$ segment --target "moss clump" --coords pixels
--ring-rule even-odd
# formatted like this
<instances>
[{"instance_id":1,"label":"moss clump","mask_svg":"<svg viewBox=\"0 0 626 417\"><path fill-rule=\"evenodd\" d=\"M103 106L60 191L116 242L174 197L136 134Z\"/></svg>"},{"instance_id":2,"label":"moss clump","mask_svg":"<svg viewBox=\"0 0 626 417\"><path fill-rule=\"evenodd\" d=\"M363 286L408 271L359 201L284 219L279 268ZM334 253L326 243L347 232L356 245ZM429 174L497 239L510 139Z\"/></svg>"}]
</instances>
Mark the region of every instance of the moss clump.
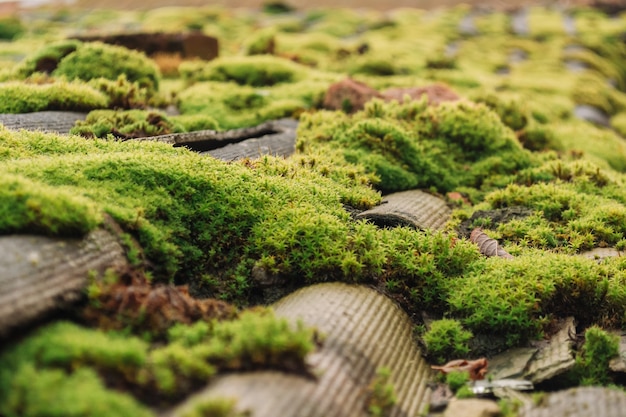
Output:
<instances>
[{"instance_id":1,"label":"moss clump","mask_svg":"<svg viewBox=\"0 0 626 417\"><path fill-rule=\"evenodd\" d=\"M183 63L179 68L182 77L190 81L205 81L234 82L240 85L247 85L255 87L271 86L281 83L290 83L300 80L307 71L304 67L285 59L271 56L262 55L247 57L231 57L219 58L208 63Z\"/></svg>"},{"instance_id":2,"label":"moss clump","mask_svg":"<svg viewBox=\"0 0 626 417\"><path fill-rule=\"evenodd\" d=\"M588 386L595 385L610 385L613 381L609 372L609 361L619 355L619 336L609 333L597 326L591 326L585 332L585 340L581 350L577 356L574 370L572 372L579 384Z\"/></svg>"},{"instance_id":3,"label":"moss clump","mask_svg":"<svg viewBox=\"0 0 626 417\"><path fill-rule=\"evenodd\" d=\"M518 131L524 129L528 122L528 111L522 107L524 106L516 100L506 100L502 98L494 93L484 93L473 98L475 102L484 104L497 113L503 123L514 131Z\"/></svg>"},{"instance_id":4,"label":"moss clump","mask_svg":"<svg viewBox=\"0 0 626 417\"><path fill-rule=\"evenodd\" d=\"M115 415L152 415L131 396L105 386L104 381L112 387L125 387L151 405L160 407L206 383L219 370L274 369L303 373L308 372L303 358L315 348L315 332L299 323L293 327L284 319L277 318L268 310L244 312L234 321L214 322L200 321L191 326L177 325L170 330L169 342L165 345L151 346L136 337L83 328L68 322L58 322L41 328L24 340L6 348L0 355L0 412L4 415L31 415L81 415L98 416L115 411ZM70 405L57 399L76 399ZM49 405L48 414L43 414L43 405ZM86 385L78 389L81 383Z\"/></svg>"},{"instance_id":5,"label":"moss clump","mask_svg":"<svg viewBox=\"0 0 626 417\"><path fill-rule=\"evenodd\" d=\"M94 109L107 107L108 103L107 97L98 91L83 83L61 81L40 85L14 81L0 84L0 113L23 113L50 110L87 111Z\"/></svg>"},{"instance_id":6,"label":"moss clump","mask_svg":"<svg viewBox=\"0 0 626 417\"><path fill-rule=\"evenodd\" d=\"M470 379L469 371L453 371L446 374L446 382L453 393L457 393L465 386L466 386Z\"/></svg>"},{"instance_id":7,"label":"moss clump","mask_svg":"<svg viewBox=\"0 0 626 417\"><path fill-rule=\"evenodd\" d=\"M268 120L286 117L296 117L305 110L315 107L321 102L327 84L320 82L307 82L279 85L262 89L258 89L248 86L241 86L234 83L208 82L201 82L194 85L182 91L177 97L180 110L185 115L209 115L216 120L220 127L224 129L252 126Z\"/></svg>"},{"instance_id":8,"label":"moss clump","mask_svg":"<svg viewBox=\"0 0 626 417\"><path fill-rule=\"evenodd\" d=\"M276 32L272 29L267 30L261 30L255 33L249 38L246 41L244 47L244 54L249 56L256 55L264 55L268 54L270 55L274 54L276 46Z\"/></svg>"},{"instance_id":9,"label":"moss clump","mask_svg":"<svg viewBox=\"0 0 626 417\"><path fill-rule=\"evenodd\" d=\"M153 91L158 91L160 75L156 64L142 53L124 48L119 46L109 45L97 42L80 44L77 48L62 59L52 74L56 76L63 76L69 79L78 79L86 81L99 78L103 78L115 81L120 75L124 74L130 82L136 82L141 86Z\"/></svg>"},{"instance_id":10,"label":"moss clump","mask_svg":"<svg viewBox=\"0 0 626 417\"><path fill-rule=\"evenodd\" d=\"M374 417L381 417L387 415L391 409L397 402L397 398L395 393L393 384L390 381L391 377L391 373L390 369L384 367L377 370L375 377L372 380L367 388L368 399L367 402L367 410L368 414Z\"/></svg>"},{"instance_id":11,"label":"moss clump","mask_svg":"<svg viewBox=\"0 0 626 417\"><path fill-rule=\"evenodd\" d=\"M612 117L610 121L611 125L611 126L617 133L623 137L626 137L626 112L621 112Z\"/></svg>"},{"instance_id":12,"label":"moss clump","mask_svg":"<svg viewBox=\"0 0 626 417\"><path fill-rule=\"evenodd\" d=\"M4 173L0 178L0 234L25 233L42 234L58 236L82 236L97 226L102 220L101 214L94 203L83 197L75 195L67 190L63 190L37 183L20 176Z\"/></svg>"},{"instance_id":13,"label":"moss clump","mask_svg":"<svg viewBox=\"0 0 626 417\"><path fill-rule=\"evenodd\" d=\"M68 55L76 50L82 43L76 40L62 40L64 41L52 42L24 59L15 69L14 73L17 78L22 79L26 78L37 72L50 74L56 69L60 61Z\"/></svg>"},{"instance_id":14,"label":"moss clump","mask_svg":"<svg viewBox=\"0 0 626 417\"><path fill-rule=\"evenodd\" d=\"M117 111L109 110L96 110L89 113L84 121L78 121L70 131L70 133L79 135L90 138L96 137L100 138L104 138L111 135L117 138L125 139L154 136L172 133L177 133L185 131L183 126L174 122L169 118L160 112L140 110Z\"/></svg>"},{"instance_id":15,"label":"moss clump","mask_svg":"<svg viewBox=\"0 0 626 417\"><path fill-rule=\"evenodd\" d=\"M538 123L530 123L517 137L524 147L526 149L533 151L547 151L549 150L562 151L564 147L562 143L551 128L548 126L542 125Z\"/></svg>"},{"instance_id":16,"label":"moss clump","mask_svg":"<svg viewBox=\"0 0 626 417\"><path fill-rule=\"evenodd\" d=\"M70 374L60 369L39 369L26 363L14 374L12 384L2 387L10 391L10 395L4 398L0 410L5 416L39 417L43 416L54 417L104 417L113 415L127 417L148 417L154 415L149 408L143 405L127 394L110 390L105 387L101 378L91 369L80 369Z\"/></svg>"},{"instance_id":17,"label":"moss clump","mask_svg":"<svg viewBox=\"0 0 626 417\"><path fill-rule=\"evenodd\" d=\"M190 114L188 115L177 115L168 117L175 123L182 126L185 131L189 132L203 130L221 130L220 126L216 119L210 115L202 114Z\"/></svg>"},{"instance_id":18,"label":"moss clump","mask_svg":"<svg viewBox=\"0 0 626 417\"><path fill-rule=\"evenodd\" d=\"M621 181L616 183L608 173L589 163L579 162L566 164L561 161L554 161L539 168L520 173L519 179L521 183L537 182L529 185L512 184L501 190L493 191L485 197L485 203L478 209L491 208L496 209L521 206L527 207L535 211L533 216L496 226L500 236L508 242L520 244L525 247L550 248L557 248L565 252L574 252L600 246L611 246L620 241L625 235L626 207L621 191Z\"/></svg>"},{"instance_id":19,"label":"moss clump","mask_svg":"<svg viewBox=\"0 0 626 417\"><path fill-rule=\"evenodd\" d=\"M269 259L270 255L279 260L282 272L295 279L333 274L344 275L340 268L347 254L366 253L371 242L348 244L354 234L363 233L351 223L343 204L359 207L369 207L380 200L379 194L367 188L367 181L358 175L348 177L348 169L336 168L322 158L297 158L287 161L274 158L264 158L254 164L230 164L164 145L145 143L86 142L79 138L29 133L5 133L12 145L6 148L4 170L15 171L42 185L65 186L75 194L84 196L101 210L110 214L130 233L137 237L147 256L155 265L157 278L168 280L175 276L184 283L190 280L199 285L201 276L215 273L225 280L223 287L204 289L208 291L228 292L231 297L244 296L248 284L247 275L256 260ZM25 157L23 151L48 154L18 162L10 158ZM367 275L369 261L363 260L362 274ZM333 180L331 176L342 178L342 184ZM16 193L25 194L24 188L17 188ZM284 235L285 230L293 231L293 235ZM292 207L289 202L301 202Z\"/></svg>"},{"instance_id":20,"label":"moss clump","mask_svg":"<svg viewBox=\"0 0 626 417\"><path fill-rule=\"evenodd\" d=\"M506 176L530 164L530 157L521 147L510 130L500 122L499 118L485 106L467 102L447 103L434 107L428 107L425 101L404 103L386 103L375 100L369 102L364 110L350 117L334 113L319 113L303 118L297 147L304 151L318 147L329 148L344 155L346 162L364 165L368 172L375 174L378 179L376 187L385 192L417 188L433 188L441 192L450 191L461 185L479 187L491 176Z\"/></svg>"},{"instance_id":21,"label":"moss clump","mask_svg":"<svg viewBox=\"0 0 626 417\"><path fill-rule=\"evenodd\" d=\"M106 95L109 100L107 107L113 109L144 109L150 105L159 105L163 104L164 99L158 97L152 89L141 85L137 82L132 82L128 80L125 74L121 74L116 80L112 80L105 78L99 78L89 81L89 85Z\"/></svg>"},{"instance_id":22,"label":"moss clump","mask_svg":"<svg viewBox=\"0 0 626 417\"><path fill-rule=\"evenodd\" d=\"M107 389L96 370L120 373L131 372L145 363L147 350L147 346L139 340L109 335L83 329L69 323L60 322L40 329L33 336L16 345L6 348L0 355L0 413L9 416L25 415L30 416L109 416L113 413L124 416L151 416L151 412L127 394Z\"/></svg>"},{"instance_id":23,"label":"moss clump","mask_svg":"<svg viewBox=\"0 0 626 417\"><path fill-rule=\"evenodd\" d=\"M13 40L17 38L23 34L26 30L26 28L20 19L13 17L6 17L0 19L0 39L5 40Z\"/></svg>"},{"instance_id":24,"label":"moss clump","mask_svg":"<svg viewBox=\"0 0 626 417\"><path fill-rule=\"evenodd\" d=\"M193 405L190 409L182 414L182 417L246 417L249 413L240 413L236 411L236 401L232 399L218 398L210 398L212 399L199 400L195 401Z\"/></svg>"},{"instance_id":25,"label":"moss clump","mask_svg":"<svg viewBox=\"0 0 626 417\"><path fill-rule=\"evenodd\" d=\"M462 325L459 321L452 319L442 319L433 322L428 330L423 337L427 350L428 356L437 363L444 363L450 360L455 359L463 358L469 353L470 349L468 343L474 335L470 331L464 330ZM454 393L457 390L453 389Z\"/></svg>"},{"instance_id":26,"label":"moss clump","mask_svg":"<svg viewBox=\"0 0 626 417\"><path fill-rule=\"evenodd\" d=\"M481 269L474 263L474 271L466 275L460 280L450 281L449 297L448 301L452 315L458 319L475 334L484 333L505 337L509 345L515 345L529 338L537 337L552 317L574 316L581 322L587 323L602 320L621 323L624 306L619 304L624 296L623 281L623 269L596 262L586 258L546 253L532 252L504 262L497 258L487 259Z\"/></svg>"},{"instance_id":27,"label":"moss clump","mask_svg":"<svg viewBox=\"0 0 626 417\"><path fill-rule=\"evenodd\" d=\"M580 76L572 92L572 99L578 104L589 105L597 108L609 115L613 115L626 110L626 94L615 89L608 84L607 80L595 74L589 73Z\"/></svg>"}]
</instances>

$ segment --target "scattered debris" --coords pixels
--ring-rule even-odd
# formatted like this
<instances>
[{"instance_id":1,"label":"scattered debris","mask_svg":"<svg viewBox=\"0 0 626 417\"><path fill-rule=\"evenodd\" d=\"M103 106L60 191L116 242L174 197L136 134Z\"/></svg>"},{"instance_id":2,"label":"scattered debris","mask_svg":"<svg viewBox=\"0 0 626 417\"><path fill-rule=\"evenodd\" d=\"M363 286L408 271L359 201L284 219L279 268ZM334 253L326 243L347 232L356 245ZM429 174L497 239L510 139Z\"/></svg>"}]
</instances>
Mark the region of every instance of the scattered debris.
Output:
<instances>
[{"instance_id":1,"label":"scattered debris","mask_svg":"<svg viewBox=\"0 0 626 417\"><path fill-rule=\"evenodd\" d=\"M91 297L90 303L83 312L84 319L106 329L121 329L129 326L137 330L145 330L153 332L158 335L166 332L169 327L176 323L190 324L196 320L227 319L234 318L237 314L235 307L225 302L213 299L196 299L190 296L186 286L158 285L152 285L141 272L129 268L117 272L119 278L113 283L102 282L94 283L96 287L91 290L96 293Z\"/></svg>"}]
</instances>

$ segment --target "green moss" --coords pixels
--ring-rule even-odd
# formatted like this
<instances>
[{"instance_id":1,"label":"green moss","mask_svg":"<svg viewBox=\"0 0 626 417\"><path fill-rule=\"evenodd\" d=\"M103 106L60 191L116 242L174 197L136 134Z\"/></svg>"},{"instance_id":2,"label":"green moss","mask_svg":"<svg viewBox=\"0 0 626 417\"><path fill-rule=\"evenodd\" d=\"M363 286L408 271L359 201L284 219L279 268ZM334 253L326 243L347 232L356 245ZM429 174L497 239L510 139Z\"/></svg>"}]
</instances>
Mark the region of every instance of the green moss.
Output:
<instances>
[{"instance_id":1,"label":"green moss","mask_svg":"<svg viewBox=\"0 0 626 417\"><path fill-rule=\"evenodd\" d=\"M516 100L505 100L495 93L485 93L473 97L473 100L478 103L484 103L491 109L497 113L503 123L510 128L515 131L525 128L528 122L528 111L521 103Z\"/></svg>"},{"instance_id":2,"label":"green moss","mask_svg":"<svg viewBox=\"0 0 626 417\"><path fill-rule=\"evenodd\" d=\"M272 86L276 84L294 82L300 80L307 72L306 68L285 59L271 56L261 55L262 56L238 57L229 57L219 58L208 63L198 62L192 62L180 65L179 70L182 77L191 81L213 81L226 82L233 81L240 85L247 85L255 87Z\"/></svg>"},{"instance_id":3,"label":"green moss","mask_svg":"<svg viewBox=\"0 0 626 417\"><path fill-rule=\"evenodd\" d=\"M70 133L92 138L94 137L105 138L109 135L113 135L114 137L126 139L130 138L145 137L182 132L186 129L181 125L176 123L164 114L160 112L140 110L116 111L112 110L96 110L89 113L84 121L78 121L70 131Z\"/></svg>"},{"instance_id":4,"label":"green moss","mask_svg":"<svg viewBox=\"0 0 626 417\"><path fill-rule=\"evenodd\" d=\"M114 109L142 109L148 107L148 105L156 105L163 104L161 97L161 103L152 89L141 85L137 82L132 82L128 80L125 74L121 74L116 80L112 80L105 78L97 78L89 81L89 85L105 94L109 99L108 107Z\"/></svg>"},{"instance_id":5,"label":"green moss","mask_svg":"<svg viewBox=\"0 0 626 417\"><path fill-rule=\"evenodd\" d=\"M83 83L59 81L49 84L38 85L19 82L9 82L0 84L0 113L22 113L51 110L88 111L94 109L108 107L108 98L98 91Z\"/></svg>"},{"instance_id":6,"label":"green moss","mask_svg":"<svg viewBox=\"0 0 626 417\"><path fill-rule=\"evenodd\" d=\"M36 72L50 73L56 69L60 61L68 55L76 50L82 43L76 40L64 40L51 43L33 53L21 62L15 69L15 75L20 79L26 78L32 75Z\"/></svg>"},{"instance_id":7,"label":"green moss","mask_svg":"<svg viewBox=\"0 0 626 417\"><path fill-rule=\"evenodd\" d=\"M446 382L450 388L451 391L456 394L465 386L466 386L470 379L469 372L467 371L458 371L454 372L449 372L446 376Z\"/></svg>"},{"instance_id":8,"label":"green moss","mask_svg":"<svg viewBox=\"0 0 626 417\"><path fill-rule=\"evenodd\" d=\"M391 377L391 370L383 366L383 368L378 369L375 376L370 383L367 389L368 393L367 408L368 414L374 417L380 417L388 415L392 407L397 403L397 399L393 385L390 381Z\"/></svg>"},{"instance_id":9,"label":"green moss","mask_svg":"<svg viewBox=\"0 0 626 417\"><path fill-rule=\"evenodd\" d=\"M129 81L138 83L140 87L145 87L152 91L158 91L160 75L155 63L140 52L127 49L123 47L95 42L79 44L77 48L62 59L52 74L56 76L64 76L70 79L78 79L86 81L98 78L105 78L111 80L117 80L120 75L124 74Z\"/></svg>"},{"instance_id":10,"label":"green moss","mask_svg":"<svg viewBox=\"0 0 626 417\"><path fill-rule=\"evenodd\" d=\"M597 75L588 73L580 77L574 87L572 94L572 98L576 103L593 106L598 108L610 116L626 110L626 94L615 89L608 84L607 80Z\"/></svg>"},{"instance_id":11,"label":"green moss","mask_svg":"<svg viewBox=\"0 0 626 417\"><path fill-rule=\"evenodd\" d=\"M611 123L611 127L619 134L623 137L626 137L626 112L621 112L612 117L610 123Z\"/></svg>"},{"instance_id":12,"label":"green moss","mask_svg":"<svg viewBox=\"0 0 626 417\"><path fill-rule=\"evenodd\" d=\"M146 417L155 415L148 407L140 404L127 394L106 389L102 381L95 372L89 369L81 369L69 374L60 369L46 370L39 370L30 365L24 365L12 376L13 380L11 386L3 387L10 390L10 395L0 407L0 411L6 416L43 417L63 416L74 417L103 417L111 415L133 417Z\"/></svg>"},{"instance_id":13,"label":"green moss","mask_svg":"<svg viewBox=\"0 0 626 417\"><path fill-rule=\"evenodd\" d=\"M203 130L221 130L219 124L215 118L209 115L201 114L190 114L188 115L181 115L169 116L169 119L173 121L174 124L181 125L185 131L189 132Z\"/></svg>"},{"instance_id":14,"label":"green moss","mask_svg":"<svg viewBox=\"0 0 626 417\"><path fill-rule=\"evenodd\" d=\"M17 38L23 34L26 30L25 26L19 18L13 17L5 17L0 20L0 39L5 40L13 40Z\"/></svg>"},{"instance_id":15,"label":"green moss","mask_svg":"<svg viewBox=\"0 0 626 417\"><path fill-rule=\"evenodd\" d=\"M459 321L451 319L442 319L432 322L429 330L424 334L423 338L426 345L428 356L437 363L442 364L454 359L462 358L466 357L470 350L468 343L473 336L471 332L463 329L462 325ZM459 387L453 388L451 385L451 389L455 392Z\"/></svg>"},{"instance_id":16,"label":"green moss","mask_svg":"<svg viewBox=\"0 0 626 417\"><path fill-rule=\"evenodd\" d=\"M20 176L5 173L0 178L0 234L24 233L43 234L59 236L81 236L93 229L102 221L102 217L95 204L82 196L78 196L69 191L37 183Z\"/></svg>"},{"instance_id":17,"label":"green moss","mask_svg":"<svg viewBox=\"0 0 626 417\"><path fill-rule=\"evenodd\" d=\"M232 399L218 398L210 398L212 399L197 400L189 410L182 414L182 417L245 417L248 413L238 413L235 408L236 406L236 401Z\"/></svg>"},{"instance_id":18,"label":"green moss","mask_svg":"<svg viewBox=\"0 0 626 417\"><path fill-rule=\"evenodd\" d=\"M224 129L252 126L268 120L284 117L294 117L303 111L319 105L323 98L327 83L323 82L303 82L258 89L248 86L240 86L234 83L203 82L194 85L183 91L178 95L178 101L181 112L185 115L209 115L216 120L220 127Z\"/></svg>"},{"instance_id":19,"label":"green moss","mask_svg":"<svg viewBox=\"0 0 626 417\"><path fill-rule=\"evenodd\" d=\"M501 236L510 242L541 248L560 248L566 251L577 251L599 246L614 245L622 239L626 231L622 224L626 217L626 207L621 186L614 182L609 175L591 164L579 163L564 164L560 161L555 161L537 169L528 171L520 175L521 182L538 181L528 186L510 185L503 189L494 191L486 196L485 201L493 208L524 206L535 210L535 214L525 219L499 225L498 230ZM552 181L547 184L542 181Z\"/></svg>"},{"instance_id":20,"label":"green moss","mask_svg":"<svg viewBox=\"0 0 626 417\"><path fill-rule=\"evenodd\" d=\"M510 260L495 258L487 259L482 267L477 269L460 280L450 281L449 305L454 316L459 318L465 326L475 333L485 333L504 336L510 345L515 345L529 338L536 338L542 330L542 326L553 316L560 317L573 315L583 322L598 320L610 314L612 318L621 320L624 307L614 303L618 298L608 300L606 296L609 291L624 292L620 287L622 273L610 267L585 258L546 253L533 252Z\"/></svg>"},{"instance_id":21,"label":"green moss","mask_svg":"<svg viewBox=\"0 0 626 417\"><path fill-rule=\"evenodd\" d=\"M306 328L300 322L293 326L285 319L276 318L270 310L245 311L236 319L232 321L206 323L201 321L191 326L178 325L171 330L169 343L164 346L151 346L136 337L83 328L68 322L58 322L41 328L24 340L9 347L0 353L0 412L7 415L63 415L80 415L101 416L108 412L117 415L151 415L130 396L103 386L105 380L113 386L127 386L133 392L151 392L149 402L159 406L164 400L177 398L204 384L219 370L264 369L280 369L293 372L308 372L303 358L315 348L315 329ZM154 398L154 389L164 396L159 399ZM70 404L58 399L75 399Z\"/></svg>"},{"instance_id":22,"label":"green moss","mask_svg":"<svg viewBox=\"0 0 626 417\"><path fill-rule=\"evenodd\" d=\"M254 55L258 55L273 54L276 46L275 31L272 29L268 29L264 30L260 30L252 35L250 38L246 39L244 46L244 54L249 56Z\"/></svg>"},{"instance_id":23,"label":"green moss","mask_svg":"<svg viewBox=\"0 0 626 417\"><path fill-rule=\"evenodd\" d=\"M7 147L5 170L21 173L44 186L67 187L67 191L86 197L102 211L110 213L129 232L137 237L147 256L154 262L160 279L167 279L175 276L186 281L209 271L218 272L226 280L243 279L256 259L271 255L281 258L282 252L271 253L275 241L284 248L287 259L284 272L294 277L322 276L326 273L343 274L334 269L351 250L346 243L357 232L342 205L347 204L357 207L369 207L381 198L357 177L348 177L348 170L335 169L321 158L283 160L265 157L251 168L241 164L229 164L163 145L144 143L83 142L80 138L64 138L56 136L6 132L6 137L15 139L15 147ZM25 159L19 163L9 159L25 150L39 149L58 156ZM328 176L342 177L343 186ZM302 203L289 210L288 201ZM320 253L329 253L329 259L315 257ZM294 230L292 237L283 235L285 230ZM18 188L18 193L24 193L24 188Z\"/></svg>"},{"instance_id":24,"label":"green moss","mask_svg":"<svg viewBox=\"0 0 626 417\"><path fill-rule=\"evenodd\" d=\"M613 383L609 370L609 361L619 355L619 336L609 333L597 326L591 326L585 332L585 340L581 351L577 354L575 367L572 372L579 384L588 386L597 385L607 385Z\"/></svg>"},{"instance_id":25,"label":"green moss","mask_svg":"<svg viewBox=\"0 0 626 417\"><path fill-rule=\"evenodd\" d=\"M441 192L448 191L462 185L480 186L490 176L504 176L530 164L530 159L515 138L512 132L501 123L498 117L485 106L467 102L447 103L434 107L428 107L425 102L390 103L374 100L368 103L363 111L349 118L332 113L319 113L302 118L301 133L298 139L298 148L307 151L316 147L334 148L334 152L341 152L348 163L364 165L367 171L378 176L376 187L385 192L416 188L434 188ZM333 130L339 133L331 134L322 133Z\"/></svg>"},{"instance_id":26,"label":"green moss","mask_svg":"<svg viewBox=\"0 0 626 417\"><path fill-rule=\"evenodd\" d=\"M0 353L0 413L10 416L24 415L33 416L106 416L111 414L129 416L148 416L153 414L145 407L141 405L129 395L107 389L95 370L119 373L131 372L146 362L147 346L137 339L129 339L125 337L105 334L81 328L66 322L59 322L40 329L32 336Z\"/></svg>"}]
</instances>

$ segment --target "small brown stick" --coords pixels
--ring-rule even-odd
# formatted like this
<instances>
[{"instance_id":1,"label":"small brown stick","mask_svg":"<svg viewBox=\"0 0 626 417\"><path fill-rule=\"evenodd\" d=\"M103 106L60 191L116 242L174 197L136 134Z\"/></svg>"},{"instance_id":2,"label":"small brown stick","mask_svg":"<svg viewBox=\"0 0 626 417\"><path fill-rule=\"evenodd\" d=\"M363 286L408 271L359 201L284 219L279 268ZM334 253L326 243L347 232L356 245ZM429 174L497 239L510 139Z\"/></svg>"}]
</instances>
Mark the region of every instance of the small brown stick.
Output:
<instances>
[{"instance_id":1,"label":"small brown stick","mask_svg":"<svg viewBox=\"0 0 626 417\"><path fill-rule=\"evenodd\" d=\"M475 228L471 233L469 238L470 242L477 244L480 252L484 255L488 257L498 256L504 258L511 259L514 257L499 246L497 240L491 238L483 232L481 228Z\"/></svg>"}]
</instances>

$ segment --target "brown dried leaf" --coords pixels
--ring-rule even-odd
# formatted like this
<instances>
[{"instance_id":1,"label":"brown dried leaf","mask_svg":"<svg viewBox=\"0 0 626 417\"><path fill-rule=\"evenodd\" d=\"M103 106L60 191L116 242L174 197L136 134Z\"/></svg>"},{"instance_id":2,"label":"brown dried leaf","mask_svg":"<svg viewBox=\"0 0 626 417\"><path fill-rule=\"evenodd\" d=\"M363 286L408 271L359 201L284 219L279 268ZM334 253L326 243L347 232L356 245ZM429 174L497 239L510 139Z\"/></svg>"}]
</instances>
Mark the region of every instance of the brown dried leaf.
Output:
<instances>
[{"instance_id":1,"label":"brown dried leaf","mask_svg":"<svg viewBox=\"0 0 626 417\"><path fill-rule=\"evenodd\" d=\"M459 359L451 361L441 366L431 366L431 369L438 370L443 374L447 374L451 372L457 372L468 371L471 380L483 380L488 370L488 362L486 358L482 358L471 361L463 359Z\"/></svg>"},{"instance_id":2,"label":"brown dried leaf","mask_svg":"<svg viewBox=\"0 0 626 417\"><path fill-rule=\"evenodd\" d=\"M471 233L469 238L470 242L477 244L480 252L484 255L488 257L498 256L504 258L511 259L514 257L500 247L497 241L491 238L483 232L481 228L475 228Z\"/></svg>"}]
</instances>

